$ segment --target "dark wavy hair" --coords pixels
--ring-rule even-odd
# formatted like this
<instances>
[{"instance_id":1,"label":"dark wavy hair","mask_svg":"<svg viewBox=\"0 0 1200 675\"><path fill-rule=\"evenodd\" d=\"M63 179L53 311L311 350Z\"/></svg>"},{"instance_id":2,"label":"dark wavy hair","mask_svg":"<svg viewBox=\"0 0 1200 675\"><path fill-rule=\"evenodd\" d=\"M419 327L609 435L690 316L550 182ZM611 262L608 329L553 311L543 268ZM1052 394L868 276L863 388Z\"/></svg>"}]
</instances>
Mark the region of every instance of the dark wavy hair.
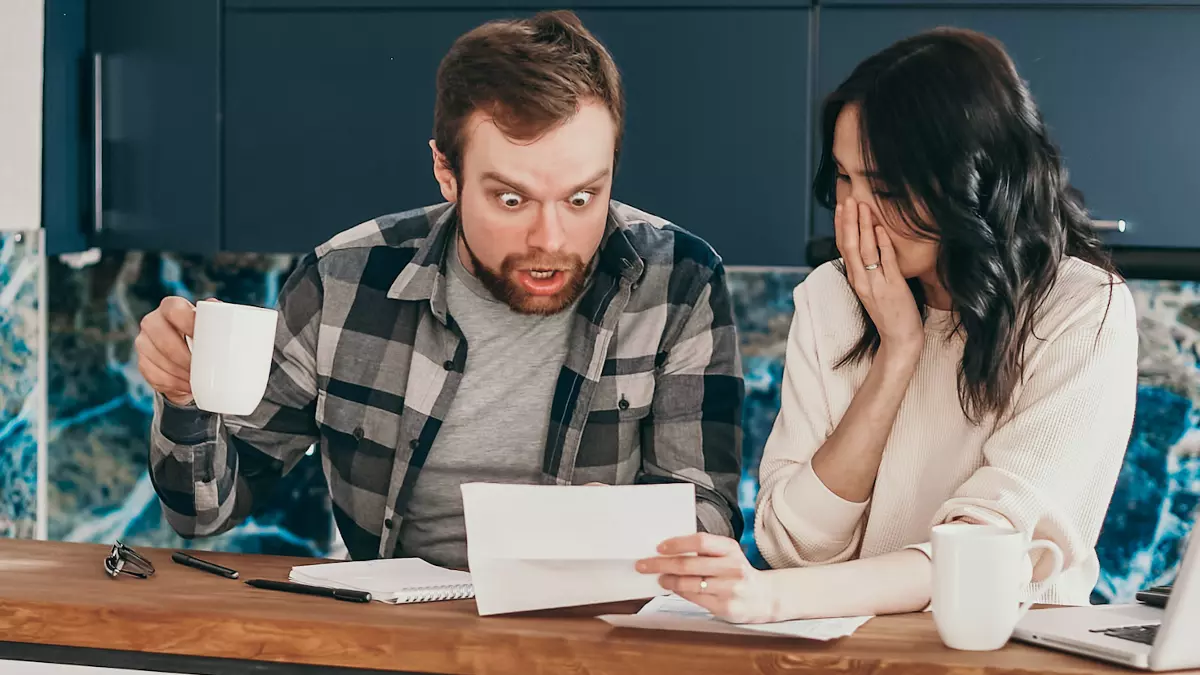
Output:
<instances>
[{"instance_id":1,"label":"dark wavy hair","mask_svg":"<svg viewBox=\"0 0 1200 675\"><path fill-rule=\"evenodd\" d=\"M823 147L814 182L815 201L830 209L836 205L836 170L832 149L836 119L845 106L857 106L862 153L875 195L902 195L898 198L881 198L885 219L907 225L917 237L938 241L937 276L950 296L965 343L958 375L959 401L965 415L978 424L986 414L1004 415L1024 371L1024 346L1034 333L1034 317L1055 281L1062 257L1072 255L1109 271L1111 281L1116 274L1077 192L1071 187L1060 155L1026 86L1000 42L966 29L938 28L902 40L863 61L824 102L821 120ZM865 333L840 361L839 367L875 356L880 346L879 332L864 309ZM922 315L926 315L924 289L918 280L908 280Z\"/></svg>"}]
</instances>

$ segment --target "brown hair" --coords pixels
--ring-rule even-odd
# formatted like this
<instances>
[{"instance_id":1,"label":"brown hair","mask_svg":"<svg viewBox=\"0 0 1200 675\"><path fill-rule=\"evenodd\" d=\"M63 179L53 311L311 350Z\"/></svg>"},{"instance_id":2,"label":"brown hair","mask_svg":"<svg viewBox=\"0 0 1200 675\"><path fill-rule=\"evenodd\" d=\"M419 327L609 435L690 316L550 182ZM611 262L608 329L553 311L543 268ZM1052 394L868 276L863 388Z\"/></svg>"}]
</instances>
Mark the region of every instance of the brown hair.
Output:
<instances>
[{"instance_id":1,"label":"brown hair","mask_svg":"<svg viewBox=\"0 0 1200 675\"><path fill-rule=\"evenodd\" d=\"M606 106L615 121L617 154L623 133L624 97L619 72L608 50L583 25L573 12L563 10L539 13L528 19L490 21L459 37L442 60L437 73L433 139L455 176L461 176L465 123L476 109L486 112L505 135L522 140L533 139L574 115L582 99L594 99Z\"/></svg>"}]
</instances>

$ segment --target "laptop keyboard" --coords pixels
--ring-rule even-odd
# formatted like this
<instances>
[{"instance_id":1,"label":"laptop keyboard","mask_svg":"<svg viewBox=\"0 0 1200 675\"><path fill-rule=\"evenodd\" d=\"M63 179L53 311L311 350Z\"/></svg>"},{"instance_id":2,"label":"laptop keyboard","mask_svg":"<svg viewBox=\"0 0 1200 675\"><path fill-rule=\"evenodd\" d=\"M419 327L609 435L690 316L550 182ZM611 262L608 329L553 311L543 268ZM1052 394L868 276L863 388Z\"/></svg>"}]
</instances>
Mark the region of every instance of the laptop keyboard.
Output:
<instances>
[{"instance_id":1,"label":"laptop keyboard","mask_svg":"<svg viewBox=\"0 0 1200 675\"><path fill-rule=\"evenodd\" d=\"M1167 605L1172 587L1170 584L1163 586L1156 586L1138 591L1135 596L1138 601L1148 605L1163 608Z\"/></svg>"},{"instance_id":2,"label":"laptop keyboard","mask_svg":"<svg viewBox=\"0 0 1200 675\"><path fill-rule=\"evenodd\" d=\"M1149 625L1129 626L1104 629L1094 629L1090 632L1098 633L1147 645L1152 645L1157 635L1159 624L1153 624Z\"/></svg>"}]
</instances>

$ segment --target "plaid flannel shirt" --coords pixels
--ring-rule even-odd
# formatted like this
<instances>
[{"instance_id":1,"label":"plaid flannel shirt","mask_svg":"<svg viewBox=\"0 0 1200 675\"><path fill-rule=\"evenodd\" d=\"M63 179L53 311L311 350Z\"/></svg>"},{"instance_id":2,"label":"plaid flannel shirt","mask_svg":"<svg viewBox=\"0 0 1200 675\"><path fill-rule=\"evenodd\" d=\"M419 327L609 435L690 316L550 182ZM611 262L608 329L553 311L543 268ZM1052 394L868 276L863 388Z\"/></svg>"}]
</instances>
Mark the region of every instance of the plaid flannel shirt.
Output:
<instances>
[{"instance_id":1,"label":"plaid flannel shirt","mask_svg":"<svg viewBox=\"0 0 1200 675\"><path fill-rule=\"evenodd\" d=\"M445 257L455 243L455 207L445 204L378 218L339 234L303 258L282 289L273 361L264 399L253 413L243 417L225 416L173 405L158 396L151 430L150 475L169 522L184 537L205 536L225 531L244 519L311 446L318 444L337 526L353 559L399 556L398 535L408 499L461 378L469 347L447 310ZM720 258L704 241L667 222L613 201L588 289L580 300L570 329L568 355L558 375L541 469L546 484L689 482L696 484L698 525L702 530L738 537L743 527L736 496L741 460L741 415L744 387L731 303Z\"/></svg>"}]
</instances>

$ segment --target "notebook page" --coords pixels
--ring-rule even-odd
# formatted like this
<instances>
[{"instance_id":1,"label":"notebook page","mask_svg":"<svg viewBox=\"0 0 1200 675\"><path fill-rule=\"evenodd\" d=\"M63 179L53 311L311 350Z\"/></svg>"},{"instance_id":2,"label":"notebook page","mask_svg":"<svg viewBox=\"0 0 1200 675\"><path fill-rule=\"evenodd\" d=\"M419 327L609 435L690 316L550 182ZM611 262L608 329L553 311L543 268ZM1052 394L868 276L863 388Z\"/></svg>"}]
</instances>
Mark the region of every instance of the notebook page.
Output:
<instances>
[{"instance_id":1,"label":"notebook page","mask_svg":"<svg viewBox=\"0 0 1200 675\"><path fill-rule=\"evenodd\" d=\"M433 588L466 585L471 585L471 575L466 572L441 568L418 558L385 559L293 566L289 578L296 582L366 591L381 600L402 596L412 592Z\"/></svg>"}]
</instances>

